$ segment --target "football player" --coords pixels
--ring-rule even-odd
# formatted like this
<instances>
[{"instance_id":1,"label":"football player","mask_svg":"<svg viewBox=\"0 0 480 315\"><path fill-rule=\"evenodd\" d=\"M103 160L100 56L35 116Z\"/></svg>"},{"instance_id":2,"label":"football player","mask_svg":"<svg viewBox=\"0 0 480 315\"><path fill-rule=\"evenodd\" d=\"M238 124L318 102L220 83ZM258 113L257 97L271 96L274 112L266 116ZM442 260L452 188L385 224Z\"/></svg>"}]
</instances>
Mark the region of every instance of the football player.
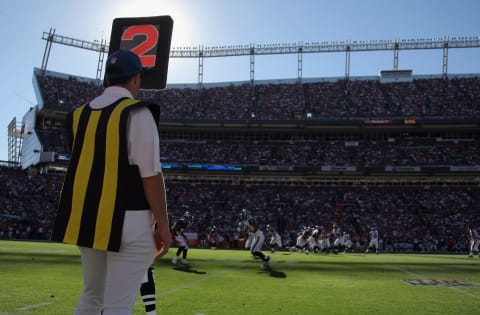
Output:
<instances>
[{"instance_id":1,"label":"football player","mask_svg":"<svg viewBox=\"0 0 480 315\"><path fill-rule=\"evenodd\" d=\"M172 264L177 265L180 254L182 254L182 259L181 263L186 266L190 265L187 259L188 248L187 239L184 233L185 229L189 224L193 223L193 217L188 211L172 226L171 230L175 237L175 241L178 245L178 248L176 254L172 259Z\"/></svg>"},{"instance_id":2,"label":"football player","mask_svg":"<svg viewBox=\"0 0 480 315\"><path fill-rule=\"evenodd\" d=\"M237 224L237 230L240 234L241 236L245 238L245 241L244 248L250 250L253 240L253 234L249 228L248 225L247 221L250 216L248 211L246 209L242 209L239 216L239 220Z\"/></svg>"},{"instance_id":3,"label":"football player","mask_svg":"<svg viewBox=\"0 0 480 315\"><path fill-rule=\"evenodd\" d=\"M479 258L480 256L479 248L480 242L480 235L479 230L474 228L468 227L468 231L470 239L470 250L469 257L473 257L475 252L479 252Z\"/></svg>"},{"instance_id":4,"label":"football player","mask_svg":"<svg viewBox=\"0 0 480 315\"><path fill-rule=\"evenodd\" d=\"M334 240L333 245L333 252L337 254L343 247L344 246L343 241L343 234L340 227L336 226L336 224L333 224L332 232Z\"/></svg>"},{"instance_id":5,"label":"football player","mask_svg":"<svg viewBox=\"0 0 480 315\"><path fill-rule=\"evenodd\" d=\"M369 244L365 252L366 253L368 253L370 249L370 248L375 247L375 250L378 255L379 251L379 236L377 228L371 227L369 234L370 240Z\"/></svg>"},{"instance_id":6,"label":"football player","mask_svg":"<svg viewBox=\"0 0 480 315\"><path fill-rule=\"evenodd\" d=\"M271 252L274 253L277 249L282 247L282 244L281 237L277 231L270 225L268 225L266 226L266 230L269 234L270 232L270 240L269 244L271 248Z\"/></svg>"},{"instance_id":7,"label":"football player","mask_svg":"<svg viewBox=\"0 0 480 315\"><path fill-rule=\"evenodd\" d=\"M329 236L321 226L319 229L320 233L319 238L319 247L321 252L324 252L329 253L330 247L330 243Z\"/></svg>"},{"instance_id":8,"label":"football player","mask_svg":"<svg viewBox=\"0 0 480 315\"><path fill-rule=\"evenodd\" d=\"M304 227L302 230L301 234L297 237L296 241L295 250L298 252L303 252L307 254L308 254L309 250L309 239L312 233L312 231L310 227Z\"/></svg>"},{"instance_id":9,"label":"football player","mask_svg":"<svg viewBox=\"0 0 480 315\"><path fill-rule=\"evenodd\" d=\"M256 217L249 217L247 220L247 225L253 236L253 240L250 249L250 251L254 257L259 258L263 261L264 268L269 266L270 257L262 253L262 249L264 242L265 238L263 233L259 226Z\"/></svg>"},{"instance_id":10,"label":"football player","mask_svg":"<svg viewBox=\"0 0 480 315\"><path fill-rule=\"evenodd\" d=\"M316 226L313 230L311 234L308 239L309 247L311 251L315 253L319 253L320 251L320 230L318 226Z\"/></svg>"},{"instance_id":11,"label":"football player","mask_svg":"<svg viewBox=\"0 0 480 315\"><path fill-rule=\"evenodd\" d=\"M343 237L344 253L353 251L352 250L352 242L350 236L350 234L346 231L343 232Z\"/></svg>"},{"instance_id":12,"label":"football player","mask_svg":"<svg viewBox=\"0 0 480 315\"><path fill-rule=\"evenodd\" d=\"M216 226L212 226L209 231L207 238L209 245L210 248L215 250L217 247L217 240L218 234Z\"/></svg>"}]
</instances>

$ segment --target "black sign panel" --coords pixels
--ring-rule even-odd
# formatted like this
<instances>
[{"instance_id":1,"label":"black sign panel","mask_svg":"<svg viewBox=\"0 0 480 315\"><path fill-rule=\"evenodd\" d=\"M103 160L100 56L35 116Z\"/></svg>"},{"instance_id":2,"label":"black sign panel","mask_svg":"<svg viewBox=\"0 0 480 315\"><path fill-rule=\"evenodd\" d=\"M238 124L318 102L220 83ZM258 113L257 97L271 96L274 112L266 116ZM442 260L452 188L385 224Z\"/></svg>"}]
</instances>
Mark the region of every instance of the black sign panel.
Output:
<instances>
[{"instance_id":1,"label":"black sign panel","mask_svg":"<svg viewBox=\"0 0 480 315\"><path fill-rule=\"evenodd\" d=\"M155 17L146 17L116 18L113 22L108 54L120 49L130 50L139 56L144 70L141 86L142 89L163 89L166 85L172 31L173 27L173 19L169 16L157 16Z\"/></svg>"}]
</instances>

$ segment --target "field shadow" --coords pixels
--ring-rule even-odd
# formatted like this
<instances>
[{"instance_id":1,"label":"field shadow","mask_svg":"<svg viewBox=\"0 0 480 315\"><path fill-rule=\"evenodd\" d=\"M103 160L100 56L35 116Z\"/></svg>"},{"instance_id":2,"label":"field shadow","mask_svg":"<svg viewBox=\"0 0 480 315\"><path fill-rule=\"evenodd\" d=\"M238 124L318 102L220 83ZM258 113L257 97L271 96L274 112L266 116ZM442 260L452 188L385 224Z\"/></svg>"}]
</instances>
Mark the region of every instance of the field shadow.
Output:
<instances>
[{"instance_id":1,"label":"field shadow","mask_svg":"<svg viewBox=\"0 0 480 315\"><path fill-rule=\"evenodd\" d=\"M287 277L286 273L274 269L270 266L265 266L262 271L258 272L259 273L265 273L269 275L271 277L283 279L287 278Z\"/></svg>"},{"instance_id":2,"label":"field shadow","mask_svg":"<svg viewBox=\"0 0 480 315\"><path fill-rule=\"evenodd\" d=\"M177 265L172 268L173 270L183 272L197 274L206 274L206 272L204 271L199 271L195 269L188 265Z\"/></svg>"}]
</instances>

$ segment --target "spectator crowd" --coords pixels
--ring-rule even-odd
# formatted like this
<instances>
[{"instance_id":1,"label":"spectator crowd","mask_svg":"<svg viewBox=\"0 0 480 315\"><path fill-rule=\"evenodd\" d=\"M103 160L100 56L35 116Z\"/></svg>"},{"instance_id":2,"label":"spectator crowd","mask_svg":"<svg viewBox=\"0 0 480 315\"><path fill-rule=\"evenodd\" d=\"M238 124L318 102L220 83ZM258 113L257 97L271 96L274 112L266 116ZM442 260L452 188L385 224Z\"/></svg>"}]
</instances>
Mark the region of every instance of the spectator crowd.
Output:
<instances>
[{"instance_id":1,"label":"spectator crowd","mask_svg":"<svg viewBox=\"0 0 480 315\"><path fill-rule=\"evenodd\" d=\"M240 236L236 228L239 211L246 209L258 218L263 226L271 225L281 234L285 247L292 246L302 227L319 226L327 229L334 224L349 232L358 249L364 247L371 227L378 228L382 250L394 252L430 251L468 252L467 226L480 227L480 185L445 183L433 186L412 181L404 185L385 184L379 185L328 184L312 186L308 184L260 183L243 184L230 181L215 184L201 182L192 175L186 181L170 181L167 173L166 180L168 203L172 223L188 210L196 219L187 232L196 233L203 245L211 227L216 226L220 236L218 247L238 247ZM384 84L376 80L348 80L290 83L231 84L226 86L192 87L172 87L161 91L143 90L139 98L159 104L163 121L187 120L244 121L258 120L277 121L411 117L477 119L480 115L480 79L476 77L457 77L452 79L434 78ZM448 131L417 134L412 133L369 135L360 132L334 138L325 135L289 134L279 135L271 134L254 139L234 133L225 133L220 136L182 130L179 134L161 130L161 163L211 163L320 170L327 166L337 166L384 170L388 167L464 167L478 171L480 146L478 133L467 132L452 136ZM48 240L63 176L0 166L0 239L27 239ZM48 76L36 75L44 109L68 111L88 101L103 89L96 84L71 77ZM36 124L36 131L45 151L67 154L60 121L54 121L46 115L40 115Z\"/></svg>"},{"instance_id":2,"label":"spectator crowd","mask_svg":"<svg viewBox=\"0 0 480 315\"><path fill-rule=\"evenodd\" d=\"M224 86L197 86L173 87L162 90L142 90L139 98L161 105L161 119L167 120L182 119L221 120L286 120L309 119L318 120L335 118L396 117L472 117L480 115L480 79L476 77L455 77L450 79L436 78L419 78L409 82L382 83L378 80L344 80L297 83L247 83ZM79 81L73 77L63 78L52 76L36 75L44 106L52 108L68 110L87 102L103 88L94 82Z\"/></svg>"},{"instance_id":3,"label":"spectator crowd","mask_svg":"<svg viewBox=\"0 0 480 315\"><path fill-rule=\"evenodd\" d=\"M383 250L395 252L431 251L466 252L468 243L467 226L479 226L478 214L480 210L480 186L461 186L449 184L432 186L412 183L400 186L379 185L375 186L335 185L321 186L253 183L247 184L226 182L221 184L197 182L193 179L185 182L169 181L167 176L167 198L172 223L188 210L195 218L194 223L190 225L187 232L197 233L200 240L204 240L210 228L215 225L221 236L218 247L237 247L239 237L237 229L238 215L242 209L248 209L265 227L268 223L281 233L285 246L292 246L301 228L307 226L320 226L327 228L335 224L350 233L355 244L360 247L365 245L369 228L375 227L379 230ZM33 174L9 167L0 167L0 239L31 239L48 240L51 229L62 176Z\"/></svg>"}]
</instances>

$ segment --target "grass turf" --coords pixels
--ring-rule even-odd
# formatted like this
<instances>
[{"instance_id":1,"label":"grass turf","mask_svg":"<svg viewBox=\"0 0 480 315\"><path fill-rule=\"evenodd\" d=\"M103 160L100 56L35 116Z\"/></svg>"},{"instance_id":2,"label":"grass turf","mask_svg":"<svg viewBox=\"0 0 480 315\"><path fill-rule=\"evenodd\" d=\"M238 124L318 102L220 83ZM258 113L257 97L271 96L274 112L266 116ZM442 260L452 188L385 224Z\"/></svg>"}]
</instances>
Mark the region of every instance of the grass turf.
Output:
<instances>
[{"instance_id":1,"label":"grass turf","mask_svg":"<svg viewBox=\"0 0 480 315\"><path fill-rule=\"evenodd\" d=\"M381 254L308 254L280 252L272 254L271 268L266 269L245 250L223 250L189 249L190 268L171 265L170 260L176 249L172 248L168 255L154 264L155 270L158 314L202 315L286 314L403 314L480 314L480 261L479 257L469 258L465 255ZM41 315L72 314L82 288L80 257L76 247L55 243L0 241L0 315ZM466 286L445 286L446 281L440 281L435 285L409 285L403 280L427 280L454 280L465 281ZM144 314L143 305L139 296L134 308L134 314Z\"/></svg>"}]
</instances>

